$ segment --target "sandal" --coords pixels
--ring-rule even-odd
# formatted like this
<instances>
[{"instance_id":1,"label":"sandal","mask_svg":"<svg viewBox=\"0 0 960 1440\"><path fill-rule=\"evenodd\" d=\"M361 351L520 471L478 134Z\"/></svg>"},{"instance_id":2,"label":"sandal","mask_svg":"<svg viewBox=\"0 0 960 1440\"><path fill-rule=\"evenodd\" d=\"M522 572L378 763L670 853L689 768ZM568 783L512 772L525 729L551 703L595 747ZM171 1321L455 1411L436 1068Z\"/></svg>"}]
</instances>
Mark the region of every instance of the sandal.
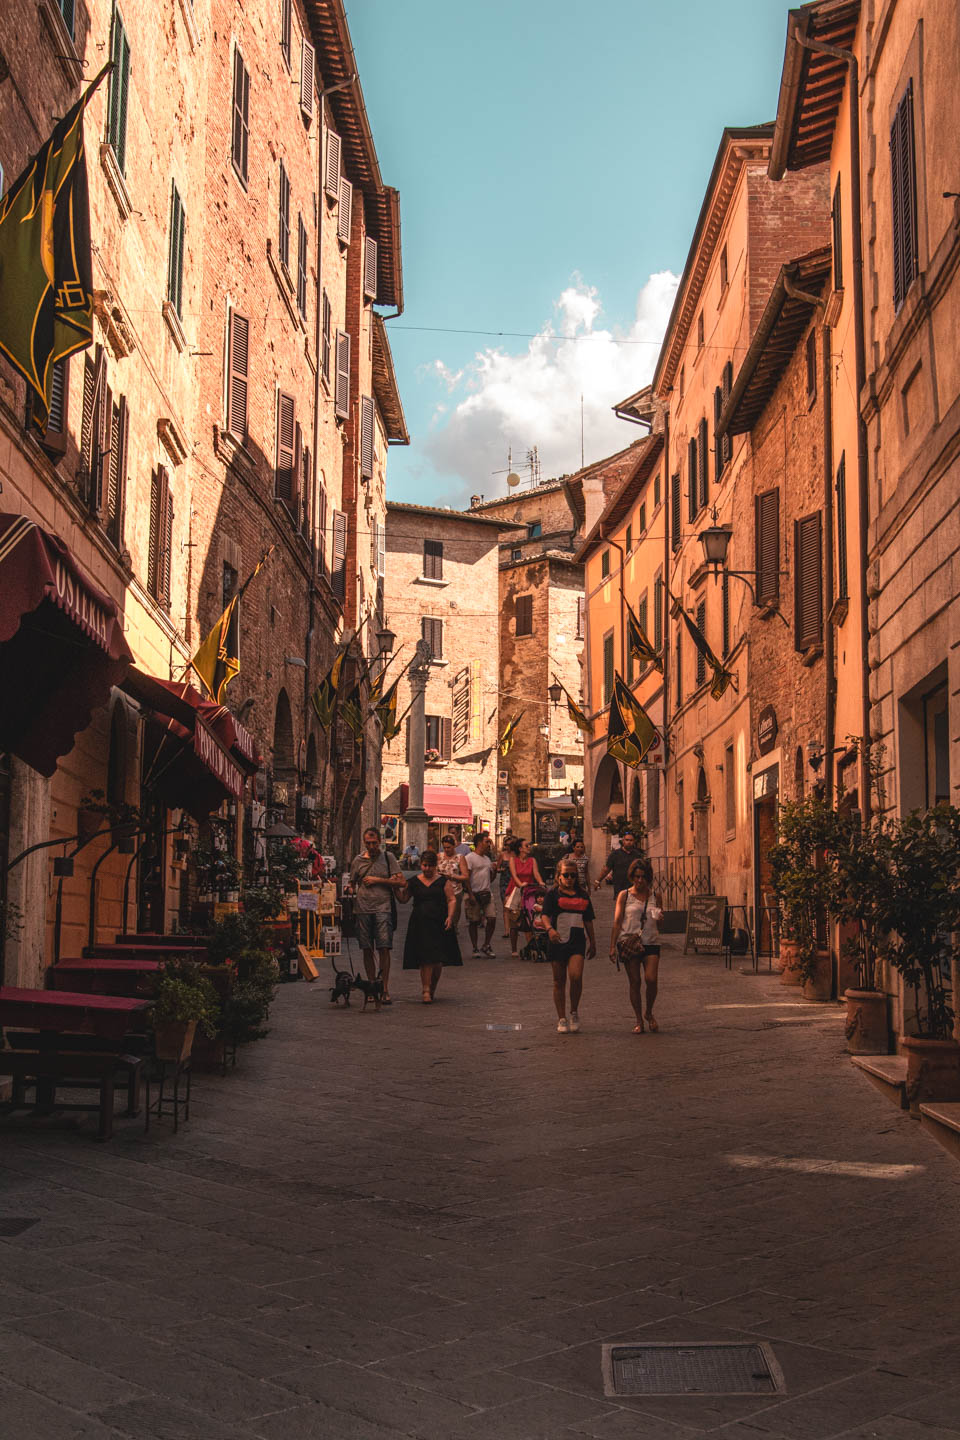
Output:
<instances>
[{"instance_id":1,"label":"sandal","mask_svg":"<svg viewBox=\"0 0 960 1440\"><path fill-rule=\"evenodd\" d=\"M634 1028L633 1033L636 1034L643 1034L645 1029L643 1021L639 1021Z\"/></svg>"},{"instance_id":2,"label":"sandal","mask_svg":"<svg viewBox=\"0 0 960 1440\"><path fill-rule=\"evenodd\" d=\"M429 989L422 990L422 1004L433 1004L433 995Z\"/></svg>"},{"instance_id":3,"label":"sandal","mask_svg":"<svg viewBox=\"0 0 960 1440\"><path fill-rule=\"evenodd\" d=\"M652 1033L656 1033L658 1030L658 1023L652 1015L646 1015L646 1021L647 1025Z\"/></svg>"},{"instance_id":4,"label":"sandal","mask_svg":"<svg viewBox=\"0 0 960 1440\"><path fill-rule=\"evenodd\" d=\"M392 1004L392 998L386 994L381 997L381 1004L388 1006Z\"/></svg>"}]
</instances>

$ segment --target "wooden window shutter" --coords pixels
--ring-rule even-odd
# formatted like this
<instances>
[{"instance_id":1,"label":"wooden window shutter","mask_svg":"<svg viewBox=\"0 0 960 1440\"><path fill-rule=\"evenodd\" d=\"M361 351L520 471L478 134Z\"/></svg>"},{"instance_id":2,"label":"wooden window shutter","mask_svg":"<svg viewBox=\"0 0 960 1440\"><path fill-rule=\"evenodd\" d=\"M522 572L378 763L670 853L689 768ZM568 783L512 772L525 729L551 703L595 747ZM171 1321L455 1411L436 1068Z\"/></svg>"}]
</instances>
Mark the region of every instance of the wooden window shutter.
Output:
<instances>
[{"instance_id":1,"label":"wooden window shutter","mask_svg":"<svg viewBox=\"0 0 960 1440\"><path fill-rule=\"evenodd\" d=\"M292 43L292 0L281 0L281 50L288 67L291 63Z\"/></svg>"},{"instance_id":2,"label":"wooden window shutter","mask_svg":"<svg viewBox=\"0 0 960 1440\"><path fill-rule=\"evenodd\" d=\"M297 296L298 310L302 319L306 320L307 314L307 248L308 242L306 228L303 221L302 214L298 214L298 253L297 276Z\"/></svg>"},{"instance_id":3,"label":"wooden window shutter","mask_svg":"<svg viewBox=\"0 0 960 1440\"><path fill-rule=\"evenodd\" d=\"M847 526L845 471L845 454L842 454L837 472L835 488L836 494L836 533L837 555L837 594L839 599L848 598Z\"/></svg>"},{"instance_id":4,"label":"wooden window shutter","mask_svg":"<svg viewBox=\"0 0 960 1440\"><path fill-rule=\"evenodd\" d=\"M276 464L275 477L275 496L289 506L293 505L295 492L296 436L295 401L292 396L279 391L277 405Z\"/></svg>"},{"instance_id":5,"label":"wooden window shutter","mask_svg":"<svg viewBox=\"0 0 960 1440\"><path fill-rule=\"evenodd\" d=\"M285 269L289 270L290 248L290 185L284 162L280 161L279 189L279 230L278 241L279 257Z\"/></svg>"},{"instance_id":6,"label":"wooden window shutter","mask_svg":"<svg viewBox=\"0 0 960 1440\"><path fill-rule=\"evenodd\" d=\"M228 355L229 370L228 379L228 412L227 427L231 434L242 442L247 436L248 409L249 320L235 311L230 311Z\"/></svg>"},{"instance_id":7,"label":"wooden window shutter","mask_svg":"<svg viewBox=\"0 0 960 1440\"><path fill-rule=\"evenodd\" d=\"M612 633L604 636L603 645L603 700L605 705L609 704L614 689L614 639Z\"/></svg>"},{"instance_id":8,"label":"wooden window shutter","mask_svg":"<svg viewBox=\"0 0 960 1440\"><path fill-rule=\"evenodd\" d=\"M161 521L160 491L162 471L158 469L151 474L151 488L148 543L147 588L155 600L158 596L159 578L159 556Z\"/></svg>"},{"instance_id":9,"label":"wooden window shutter","mask_svg":"<svg viewBox=\"0 0 960 1440\"><path fill-rule=\"evenodd\" d=\"M664 602L664 586L661 572L657 572L654 583L654 635L653 639L655 649L661 650L663 643Z\"/></svg>"},{"instance_id":10,"label":"wooden window shutter","mask_svg":"<svg viewBox=\"0 0 960 1440\"><path fill-rule=\"evenodd\" d=\"M375 408L373 398L362 395L360 405L360 473L363 478L371 478L374 472L375 426Z\"/></svg>"},{"instance_id":11,"label":"wooden window shutter","mask_svg":"<svg viewBox=\"0 0 960 1440\"><path fill-rule=\"evenodd\" d=\"M119 10L114 7L111 58L114 67L111 73L108 103L108 140L114 153L120 173L125 175L125 157L130 66L130 51L129 42Z\"/></svg>"},{"instance_id":12,"label":"wooden window shutter","mask_svg":"<svg viewBox=\"0 0 960 1440\"><path fill-rule=\"evenodd\" d=\"M515 636L529 636L533 634L533 596L528 594L517 597L515 603Z\"/></svg>"},{"instance_id":13,"label":"wooden window shutter","mask_svg":"<svg viewBox=\"0 0 960 1440\"><path fill-rule=\"evenodd\" d=\"M755 498L755 531L757 586L757 601L762 604L775 603L779 597L779 490L772 490Z\"/></svg>"},{"instance_id":14,"label":"wooden window shutter","mask_svg":"<svg viewBox=\"0 0 960 1440\"><path fill-rule=\"evenodd\" d=\"M722 399L724 406L729 399L732 390L733 378L733 363L729 361L724 365L722 380ZM732 436L728 428L723 435L721 444L723 464L729 463L732 455Z\"/></svg>"},{"instance_id":15,"label":"wooden window shutter","mask_svg":"<svg viewBox=\"0 0 960 1440\"><path fill-rule=\"evenodd\" d=\"M452 752L452 722L450 717L441 717L440 722L440 747L441 759L450 760Z\"/></svg>"},{"instance_id":16,"label":"wooden window shutter","mask_svg":"<svg viewBox=\"0 0 960 1440\"><path fill-rule=\"evenodd\" d=\"M706 678L706 660L701 650L697 647L696 658L696 686L704 685ZM696 624L701 633L705 636L706 616L706 602L702 600L697 604L696 615Z\"/></svg>"},{"instance_id":17,"label":"wooden window shutter","mask_svg":"<svg viewBox=\"0 0 960 1440\"><path fill-rule=\"evenodd\" d=\"M325 158L325 192L334 199L339 199L340 191L342 150L340 136L330 129L326 130Z\"/></svg>"},{"instance_id":18,"label":"wooden window shutter","mask_svg":"<svg viewBox=\"0 0 960 1440\"><path fill-rule=\"evenodd\" d=\"M688 443L688 477L687 488L688 510L688 521L694 521L698 508L699 481L698 472L697 442L696 437L691 437Z\"/></svg>"},{"instance_id":19,"label":"wooden window shutter","mask_svg":"<svg viewBox=\"0 0 960 1440\"><path fill-rule=\"evenodd\" d=\"M842 231L841 188L841 180L838 176L834 192L831 212L833 289L840 290L843 286Z\"/></svg>"},{"instance_id":20,"label":"wooden window shutter","mask_svg":"<svg viewBox=\"0 0 960 1440\"><path fill-rule=\"evenodd\" d=\"M376 563L376 567L379 577L381 577L381 589L382 587L382 581L385 574L386 536L385 522L379 522L377 534L378 536L378 543ZM382 603L377 608L382 610Z\"/></svg>"},{"instance_id":21,"label":"wooden window shutter","mask_svg":"<svg viewBox=\"0 0 960 1440\"><path fill-rule=\"evenodd\" d=\"M822 641L822 517L818 512L795 522L795 568L796 582L795 611L796 649L804 650Z\"/></svg>"},{"instance_id":22,"label":"wooden window shutter","mask_svg":"<svg viewBox=\"0 0 960 1440\"><path fill-rule=\"evenodd\" d=\"M159 582L160 590L157 601L169 611L171 603L171 589L174 509L168 471L160 466L161 480L160 496L161 512L161 526L159 556Z\"/></svg>"},{"instance_id":23,"label":"wooden window shutter","mask_svg":"<svg viewBox=\"0 0 960 1440\"><path fill-rule=\"evenodd\" d=\"M676 675L676 704L682 703L683 695L683 673L682 650L682 630L678 624L676 631L674 651Z\"/></svg>"},{"instance_id":24,"label":"wooden window shutter","mask_svg":"<svg viewBox=\"0 0 960 1440\"><path fill-rule=\"evenodd\" d=\"M670 519L671 545L673 550L678 549L681 543L681 477L678 471L671 476L671 515Z\"/></svg>"},{"instance_id":25,"label":"wooden window shutter","mask_svg":"<svg viewBox=\"0 0 960 1440\"><path fill-rule=\"evenodd\" d=\"M300 463L298 468L300 529L303 536L309 540L311 534L312 466L310 448L302 444L302 432L298 422L298 446L300 453Z\"/></svg>"},{"instance_id":26,"label":"wooden window shutter","mask_svg":"<svg viewBox=\"0 0 960 1440\"><path fill-rule=\"evenodd\" d=\"M113 544L118 550L122 547L124 510L127 474L129 419L126 398L121 396L113 408L108 486L104 522L104 526Z\"/></svg>"},{"instance_id":27,"label":"wooden window shutter","mask_svg":"<svg viewBox=\"0 0 960 1440\"><path fill-rule=\"evenodd\" d=\"M443 542L435 540L424 540L423 567L423 577L429 579L443 579Z\"/></svg>"},{"instance_id":28,"label":"wooden window shutter","mask_svg":"<svg viewBox=\"0 0 960 1440\"><path fill-rule=\"evenodd\" d=\"M715 463L715 479L719 481L723 468L724 463L721 438L718 433L720 419L723 404L722 387L716 386L714 393L714 441Z\"/></svg>"},{"instance_id":29,"label":"wooden window shutter","mask_svg":"<svg viewBox=\"0 0 960 1440\"><path fill-rule=\"evenodd\" d=\"M81 428L81 469L76 478L83 502L92 507L96 502L95 476L98 462L96 454L99 421L98 410L101 395L105 385L106 362L102 347L97 345L92 359L88 351L84 357L84 377Z\"/></svg>"},{"instance_id":30,"label":"wooden window shutter","mask_svg":"<svg viewBox=\"0 0 960 1440\"><path fill-rule=\"evenodd\" d=\"M101 525L106 529L110 470L113 441L114 404L110 387L104 383L101 389L95 416L94 463L92 474L91 507Z\"/></svg>"},{"instance_id":31,"label":"wooden window shutter","mask_svg":"<svg viewBox=\"0 0 960 1440\"><path fill-rule=\"evenodd\" d=\"M301 43L300 90L300 108L306 118L312 118L314 111L315 70L315 51L313 45L303 37Z\"/></svg>"},{"instance_id":32,"label":"wooden window shutter","mask_svg":"<svg viewBox=\"0 0 960 1440\"><path fill-rule=\"evenodd\" d=\"M46 434L40 440L45 450L59 456L65 453L67 440L69 358L62 358L54 363L52 368L51 395ZM28 408L27 425L29 429L32 408L29 403L32 392L28 390Z\"/></svg>"},{"instance_id":33,"label":"wooden window shutter","mask_svg":"<svg viewBox=\"0 0 960 1440\"><path fill-rule=\"evenodd\" d=\"M240 51L237 47L234 52L232 151L232 162L239 177L246 184L248 177L249 127L249 76Z\"/></svg>"},{"instance_id":34,"label":"wooden window shutter","mask_svg":"<svg viewBox=\"0 0 960 1440\"><path fill-rule=\"evenodd\" d=\"M182 290L185 234L185 212L176 184L171 182L170 230L169 241L167 299L182 320Z\"/></svg>"},{"instance_id":35,"label":"wooden window shutter","mask_svg":"<svg viewBox=\"0 0 960 1440\"><path fill-rule=\"evenodd\" d=\"M708 425L705 417L700 420L698 435L698 477L699 481L698 490L699 508L703 509L707 505L708 493L709 467L708 444Z\"/></svg>"},{"instance_id":36,"label":"wooden window shutter","mask_svg":"<svg viewBox=\"0 0 960 1440\"><path fill-rule=\"evenodd\" d=\"M722 656L726 657L730 650L730 613L729 590L729 576L725 569L723 573L721 597L722 611Z\"/></svg>"},{"instance_id":37,"label":"wooden window shutter","mask_svg":"<svg viewBox=\"0 0 960 1440\"><path fill-rule=\"evenodd\" d=\"M322 298L322 305L321 368L324 377L329 384L331 376L332 328L332 310L328 295L324 290Z\"/></svg>"},{"instance_id":38,"label":"wooden window shutter","mask_svg":"<svg viewBox=\"0 0 960 1440\"><path fill-rule=\"evenodd\" d=\"M338 418L349 419L350 409L350 360L351 338L349 333L338 331L336 338L336 371L335 394L335 412Z\"/></svg>"},{"instance_id":39,"label":"wooden window shutter","mask_svg":"<svg viewBox=\"0 0 960 1440\"><path fill-rule=\"evenodd\" d=\"M911 79L898 106L890 136L893 225L894 306L898 312L918 269L916 171L913 108L913 83Z\"/></svg>"},{"instance_id":40,"label":"wooden window shutter","mask_svg":"<svg viewBox=\"0 0 960 1440\"><path fill-rule=\"evenodd\" d=\"M347 530L348 518L346 513L334 510L333 515L333 544L331 566L331 585L335 595L343 602L346 597L346 576Z\"/></svg>"},{"instance_id":41,"label":"wooden window shutter","mask_svg":"<svg viewBox=\"0 0 960 1440\"><path fill-rule=\"evenodd\" d=\"M342 177L339 186L339 202L337 231L339 240L346 244L350 243L352 218L353 192L353 184L347 179Z\"/></svg>"},{"instance_id":42,"label":"wooden window shutter","mask_svg":"<svg viewBox=\"0 0 960 1440\"><path fill-rule=\"evenodd\" d=\"M807 336L805 345L806 381L808 403L812 403L817 393L817 379L816 346L817 334L816 329L812 329Z\"/></svg>"},{"instance_id":43,"label":"wooden window shutter","mask_svg":"<svg viewBox=\"0 0 960 1440\"><path fill-rule=\"evenodd\" d=\"M423 617L421 625L422 638L428 643L433 660L442 660L443 652L443 621L437 618Z\"/></svg>"},{"instance_id":44,"label":"wooden window shutter","mask_svg":"<svg viewBox=\"0 0 960 1440\"><path fill-rule=\"evenodd\" d=\"M583 639L585 634L586 600L585 596L581 595L577 597L577 611L576 634L576 639Z\"/></svg>"},{"instance_id":45,"label":"wooden window shutter","mask_svg":"<svg viewBox=\"0 0 960 1440\"><path fill-rule=\"evenodd\" d=\"M369 236L365 238L364 253L364 295L371 300L375 300L377 296L378 256L378 246L376 240Z\"/></svg>"},{"instance_id":46,"label":"wooden window shutter","mask_svg":"<svg viewBox=\"0 0 960 1440\"><path fill-rule=\"evenodd\" d=\"M325 484L320 480L317 489L317 517L316 560L318 573L322 576L326 576L326 552L327 497Z\"/></svg>"}]
</instances>

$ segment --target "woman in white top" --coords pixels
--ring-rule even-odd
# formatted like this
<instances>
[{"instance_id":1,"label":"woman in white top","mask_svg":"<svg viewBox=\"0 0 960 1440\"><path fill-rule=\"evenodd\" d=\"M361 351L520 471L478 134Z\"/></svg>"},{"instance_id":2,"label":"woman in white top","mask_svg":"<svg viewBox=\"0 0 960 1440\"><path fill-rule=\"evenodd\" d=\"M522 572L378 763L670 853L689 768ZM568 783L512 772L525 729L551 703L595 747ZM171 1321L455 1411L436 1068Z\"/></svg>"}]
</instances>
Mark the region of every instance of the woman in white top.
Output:
<instances>
[{"instance_id":1,"label":"woman in white top","mask_svg":"<svg viewBox=\"0 0 960 1440\"><path fill-rule=\"evenodd\" d=\"M631 1005L636 1016L635 1034L644 1034L645 1023L653 1033L659 1029L652 1010L657 996L660 949L658 923L662 913L659 894L653 892L653 871L649 862L641 858L632 864L628 873L630 884L617 898L611 939L610 958L612 962L622 962L628 974ZM644 1009L642 988L645 983L646 1004Z\"/></svg>"}]
</instances>

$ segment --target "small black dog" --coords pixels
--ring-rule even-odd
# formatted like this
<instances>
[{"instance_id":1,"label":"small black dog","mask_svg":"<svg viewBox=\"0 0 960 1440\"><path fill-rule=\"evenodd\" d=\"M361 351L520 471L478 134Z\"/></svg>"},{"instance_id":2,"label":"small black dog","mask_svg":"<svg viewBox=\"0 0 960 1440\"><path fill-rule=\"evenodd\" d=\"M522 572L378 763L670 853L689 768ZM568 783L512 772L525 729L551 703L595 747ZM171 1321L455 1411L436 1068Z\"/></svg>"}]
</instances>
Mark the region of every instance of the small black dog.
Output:
<instances>
[{"instance_id":1,"label":"small black dog","mask_svg":"<svg viewBox=\"0 0 960 1440\"><path fill-rule=\"evenodd\" d=\"M330 992L330 1003L336 1006L341 998L345 999L346 1006L350 1007L350 993L356 978L351 971L337 970L335 963L331 961L335 977L335 982Z\"/></svg>"},{"instance_id":2,"label":"small black dog","mask_svg":"<svg viewBox=\"0 0 960 1440\"><path fill-rule=\"evenodd\" d=\"M370 999L374 1000L375 1010L379 1013L384 992L384 986L381 974L378 973L376 980L368 980L358 975L354 977L352 982L353 988L358 989L363 993L364 997L362 1008L364 1012Z\"/></svg>"}]
</instances>

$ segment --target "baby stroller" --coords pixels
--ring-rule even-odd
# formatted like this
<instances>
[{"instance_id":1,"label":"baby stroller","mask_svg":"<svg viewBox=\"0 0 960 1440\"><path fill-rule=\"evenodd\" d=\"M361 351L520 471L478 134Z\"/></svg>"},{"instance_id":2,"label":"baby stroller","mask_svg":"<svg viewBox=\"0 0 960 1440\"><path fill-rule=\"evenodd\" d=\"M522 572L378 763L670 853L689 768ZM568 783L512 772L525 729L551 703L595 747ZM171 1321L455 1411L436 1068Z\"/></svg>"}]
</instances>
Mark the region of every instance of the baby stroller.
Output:
<instances>
[{"instance_id":1,"label":"baby stroller","mask_svg":"<svg viewBox=\"0 0 960 1440\"><path fill-rule=\"evenodd\" d=\"M534 923L542 908L542 901L545 894L544 888L536 884L526 884L523 889L518 917L518 930L528 937L520 953L522 959L542 964L548 960L548 938L546 932Z\"/></svg>"}]
</instances>

